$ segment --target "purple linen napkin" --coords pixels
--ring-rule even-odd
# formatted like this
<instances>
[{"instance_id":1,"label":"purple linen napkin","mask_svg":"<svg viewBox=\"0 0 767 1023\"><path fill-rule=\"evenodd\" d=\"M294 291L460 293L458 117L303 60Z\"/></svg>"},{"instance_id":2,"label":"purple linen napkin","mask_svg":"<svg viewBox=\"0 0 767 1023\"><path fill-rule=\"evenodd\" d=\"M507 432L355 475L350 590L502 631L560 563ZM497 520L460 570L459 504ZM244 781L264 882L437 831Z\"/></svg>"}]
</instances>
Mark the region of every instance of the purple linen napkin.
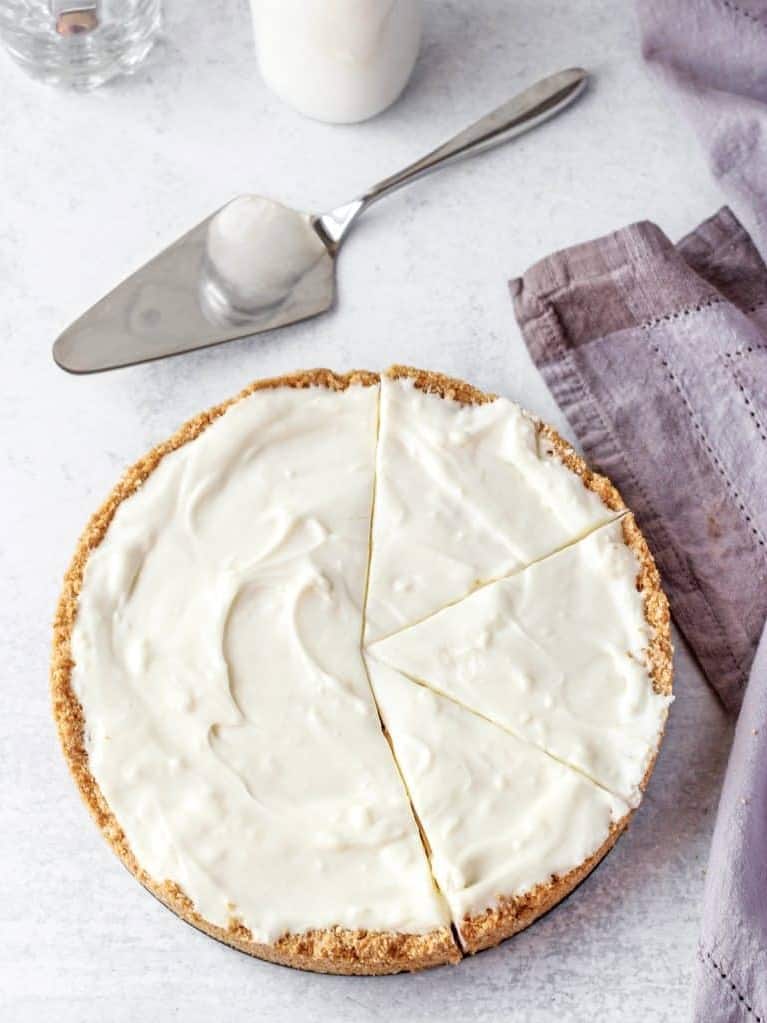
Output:
<instances>
[{"instance_id":1,"label":"purple linen napkin","mask_svg":"<svg viewBox=\"0 0 767 1023\"><path fill-rule=\"evenodd\" d=\"M765 1023L767 1019L767 630L758 651L738 722L720 803L709 861L693 1000L693 1017L696 1023Z\"/></svg>"},{"instance_id":2,"label":"purple linen napkin","mask_svg":"<svg viewBox=\"0 0 767 1023\"><path fill-rule=\"evenodd\" d=\"M720 182L763 255L767 256L767 0L637 0L644 55L677 97L696 130L707 153L712 172Z\"/></svg>"},{"instance_id":3,"label":"purple linen napkin","mask_svg":"<svg viewBox=\"0 0 767 1023\"><path fill-rule=\"evenodd\" d=\"M646 534L663 576L674 616L710 682L730 710L738 710L750 675L720 805L707 878L694 999L695 1023L767 1023L767 631L754 661L767 614L767 269L746 232L726 208L674 247L654 224L643 222L548 257L511 284L516 314L531 355L573 427L591 462L615 480Z\"/></svg>"},{"instance_id":4,"label":"purple linen napkin","mask_svg":"<svg viewBox=\"0 0 767 1023\"><path fill-rule=\"evenodd\" d=\"M679 0L673 4L656 0L637 0L644 56L679 99L696 128L712 170L750 230L762 254L767 259L767 0ZM726 1021L767 1022L767 703L767 632L757 655L740 716L720 803L707 877L693 1013L696 1023ZM684 254L688 262L734 304L746 309L758 306L762 269L750 262L742 244L734 245L729 255L721 251L712 262L704 253L702 267L695 242ZM767 379L757 370L751 383L762 406L767 399ZM754 404L750 406L753 419L759 422L758 443L765 443L764 417ZM765 305L752 314L767 332ZM737 291L751 277L744 296L730 294L730 284ZM712 401L729 402L712 393ZM738 388L749 386L739 379Z\"/></svg>"}]
</instances>

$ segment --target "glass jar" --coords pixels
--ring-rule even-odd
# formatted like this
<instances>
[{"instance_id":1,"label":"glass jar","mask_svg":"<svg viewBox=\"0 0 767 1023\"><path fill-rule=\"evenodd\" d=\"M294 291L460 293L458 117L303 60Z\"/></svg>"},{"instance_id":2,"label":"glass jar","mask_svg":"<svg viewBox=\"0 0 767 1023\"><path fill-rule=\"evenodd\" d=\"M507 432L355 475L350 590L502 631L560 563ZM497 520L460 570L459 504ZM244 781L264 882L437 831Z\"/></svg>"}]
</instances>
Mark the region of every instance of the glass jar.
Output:
<instances>
[{"instance_id":1,"label":"glass jar","mask_svg":"<svg viewBox=\"0 0 767 1023\"><path fill-rule=\"evenodd\" d=\"M362 121L382 111L397 99L410 78L419 50L421 34L421 0L251 0L257 54L264 81L281 99L305 115L327 122L344 123Z\"/></svg>"},{"instance_id":2,"label":"glass jar","mask_svg":"<svg viewBox=\"0 0 767 1023\"><path fill-rule=\"evenodd\" d=\"M68 0L0 0L0 37L11 55L30 75L46 82L86 89L100 85L117 75L134 71L149 53L160 29L162 17L162 0Z\"/></svg>"}]
</instances>

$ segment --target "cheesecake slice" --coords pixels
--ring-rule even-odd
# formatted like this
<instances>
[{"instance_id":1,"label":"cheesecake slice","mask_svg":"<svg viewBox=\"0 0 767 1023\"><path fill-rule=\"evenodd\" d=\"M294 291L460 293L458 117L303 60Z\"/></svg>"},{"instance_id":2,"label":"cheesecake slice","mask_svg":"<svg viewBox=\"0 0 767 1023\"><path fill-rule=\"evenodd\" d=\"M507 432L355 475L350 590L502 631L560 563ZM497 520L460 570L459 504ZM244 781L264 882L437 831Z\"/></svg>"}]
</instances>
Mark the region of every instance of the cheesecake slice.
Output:
<instances>
[{"instance_id":1,"label":"cheesecake slice","mask_svg":"<svg viewBox=\"0 0 767 1023\"><path fill-rule=\"evenodd\" d=\"M375 454L378 386L372 374L341 377L319 372L268 383L193 422L131 470L87 529L67 579L57 621L53 683L56 714L66 753L86 800L119 856L147 887L192 924L263 958L322 971L376 973L416 968L458 958L445 905L435 888L411 806L382 731L360 651Z\"/></svg>"},{"instance_id":2,"label":"cheesecake slice","mask_svg":"<svg viewBox=\"0 0 767 1023\"><path fill-rule=\"evenodd\" d=\"M420 623L368 647L371 656L455 699L588 776L635 807L659 746L670 700L670 646L668 638L668 610L651 557L630 514L595 531L564 550L485 587Z\"/></svg>"},{"instance_id":3,"label":"cheesecake slice","mask_svg":"<svg viewBox=\"0 0 767 1023\"><path fill-rule=\"evenodd\" d=\"M371 659L368 668L380 711L417 814L428 840L433 873L449 904L465 951L474 952L494 944L524 928L570 892L610 849L632 814L625 802L511 733Z\"/></svg>"},{"instance_id":4,"label":"cheesecake slice","mask_svg":"<svg viewBox=\"0 0 767 1023\"><path fill-rule=\"evenodd\" d=\"M366 642L373 643L462 598L484 582L504 576L568 544L612 518L624 507L619 495L606 479L590 472L573 450L555 433L507 399L487 395L457 380L396 366L382 377L375 509L366 618Z\"/></svg>"}]
</instances>

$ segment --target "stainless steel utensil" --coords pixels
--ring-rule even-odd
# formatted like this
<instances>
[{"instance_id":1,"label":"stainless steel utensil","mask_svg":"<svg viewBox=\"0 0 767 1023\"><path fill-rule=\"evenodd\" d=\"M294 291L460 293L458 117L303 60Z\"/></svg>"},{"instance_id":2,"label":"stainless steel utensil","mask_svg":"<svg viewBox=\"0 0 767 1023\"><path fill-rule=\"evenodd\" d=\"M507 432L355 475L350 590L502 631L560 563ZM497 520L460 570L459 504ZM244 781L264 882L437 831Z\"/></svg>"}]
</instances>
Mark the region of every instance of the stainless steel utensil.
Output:
<instances>
[{"instance_id":1,"label":"stainless steel utensil","mask_svg":"<svg viewBox=\"0 0 767 1023\"><path fill-rule=\"evenodd\" d=\"M325 246L321 256L279 299L262 308L244 310L229 306L215 278L206 272L206 241L213 214L134 273L71 325L55 342L52 355L61 368L79 374L116 368L186 352L287 325L322 313L332 305L335 291L335 263L342 241L361 214L379 199L446 164L505 143L559 113L579 96L587 83L587 72L575 67L543 79L411 165L373 186L358 198L327 213L315 215L294 211L296 217L310 224Z\"/></svg>"}]
</instances>

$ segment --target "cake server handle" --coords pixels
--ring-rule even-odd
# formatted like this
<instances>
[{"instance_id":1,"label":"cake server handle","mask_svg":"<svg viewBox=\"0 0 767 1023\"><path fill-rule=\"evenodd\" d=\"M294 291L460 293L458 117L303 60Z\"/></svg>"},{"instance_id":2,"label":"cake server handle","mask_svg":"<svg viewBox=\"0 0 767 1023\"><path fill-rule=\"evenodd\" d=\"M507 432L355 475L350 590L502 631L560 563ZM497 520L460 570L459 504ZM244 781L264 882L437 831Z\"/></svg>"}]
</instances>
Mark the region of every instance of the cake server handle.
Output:
<instances>
[{"instance_id":1,"label":"cake server handle","mask_svg":"<svg viewBox=\"0 0 767 1023\"><path fill-rule=\"evenodd\" d=\"M314 222L330 243L337 246L358 216L379 199L445 165L506 143L554 116L567 107L585 90L589 73L580 68L571 68L546 77L508 101L417 161L373 186L360 197L336 209L315 218Z\"/></svg>"}]
</instances>

